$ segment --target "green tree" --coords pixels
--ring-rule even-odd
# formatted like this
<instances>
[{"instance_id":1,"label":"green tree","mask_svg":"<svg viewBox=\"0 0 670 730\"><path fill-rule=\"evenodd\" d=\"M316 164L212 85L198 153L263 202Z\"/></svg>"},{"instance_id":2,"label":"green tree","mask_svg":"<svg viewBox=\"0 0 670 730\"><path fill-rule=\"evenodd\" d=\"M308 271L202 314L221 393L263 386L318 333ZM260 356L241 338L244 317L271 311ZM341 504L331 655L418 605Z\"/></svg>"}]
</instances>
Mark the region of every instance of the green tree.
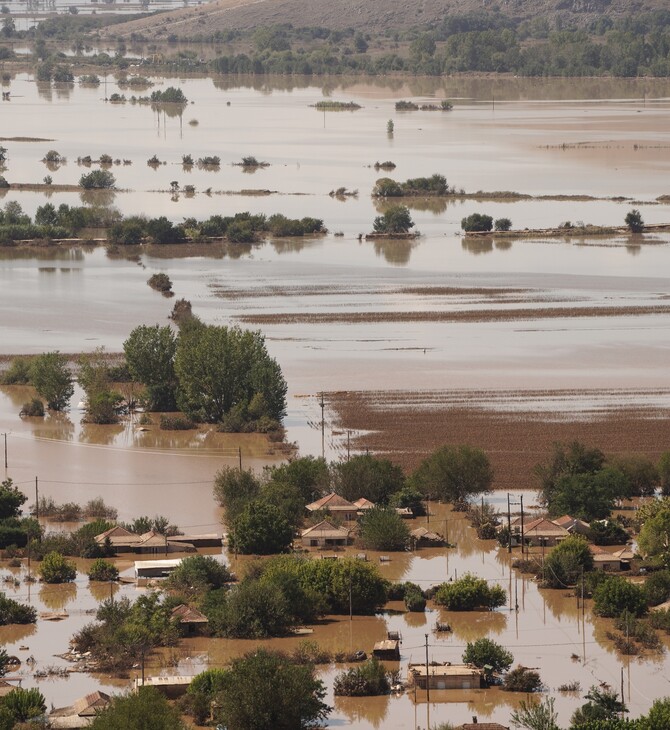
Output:
<instances>
[{"instance_id":1,"label":"green tree","mask_svg":"<svg viewBox=\"0 0 670 730\"><path fill-rule=\"evenodd\" d=\"M487 232L493 230L493 218L487 215L476 213L474 213L469 216L465 217L461 220L461 227L466 232Z\"/></svg>"},{"instance_id":2,"label":"green tree","mask_svg":"<svg viewBox=\"0 0 670 730\"><path fill-rule=\"evenodd\" d=\"M495 231L505 232L510 230L512 227L512 221L508 218L501 218L495 220L494 225Z\"/></svg>"},{"instance_id":3,"label":"green tree","mask_svg":"<svg viewBox=\"0 0 670 730\"><path fill-rule=\"evenodd\" d=\"M96 581L114 581L118 579L119 575L118 568L113 564L101 558L94 560L89 569L88 574L89 580Z\"/></svg>"},{"instance_id":4,"label":"green tree","mask_svg":"<svg viewBox=\"0 0 670 730\"><path fill-rule=\"evenodd\" d=\"M409 210L406 206L400 205L390 205L382 215L375 218L373 222L373 229L376 233L389 234L406 234L415 225L413 221Z\"/></svg>"},{"instance_id":5,"label":"green tree","mask_svg":"<svg viewBox=\"0 0 670 730\"><path fill-rule=\"evenodd\" d=\"M409 542L410 532L404 521L393 508L376 507L365 511L359 522L361 539L364 546L369 549L381 551L402 551L406 549Z\"/></svg>"},{"instance_id":6,"label":"green tree","mask_svg":"<svg viewBox=\"0 0 670 730\"><path fill-rule=\"evenodd\" d=\"M658 469L654 463L646 456L639 454L626 454L617 456L610 460L610 465L617 469L625 476L629 483L630 487L630 494L633 496L648 496L653 494L660 481L660 477Z\"/></svg>"},{"instance_id":7,"label":"green tree","mask_svg":"<svg viewBox=\"0 0 670 730\"><path fill-rule=\"evenodd\" d=\"M592 686L588 693L584 696L588 701L574 712L571 719L572 726L579 726L590 721L605 720L616 720L622 713L628 711L623 702L618 699L617 693L613 691Z\"/></svg>"},{"instance_id":8,"label":"green tree","mask_svg":"<svg viewBox=\"0 0 670 730\"><path fill-rule=\"evenodd\" d=\"M414 517L424 516L426 513L426 508L421 493L413 486L407 484L402 488L391 495L389 499L389 505L396 508L410 509Z\"/></svg>"},{"instance_id":9,"label":"green tree","mask_svg":"<svg viewBox=\"0 0 670 730\"><path fill-rule=\"evenodd\" d=\"M525 730L560 730L557 724L558 714L554 708L554 697L547 697L539 702L522 700L519 704L519 708L513 711L510 719L512 724L517 728L522 728Z\"/></svg>"},{"instance_id":10,"label":"green tree","mask_svg":"<svg viewBox=\"0 0 670 730\"><path fill-rule=\"evenodd\" d=\"M211 556L197 555L185 557L165 581L165 587L179 594L191 597L203 595L209 591L221 588L234 579L226 566Z\"/></svg>"},{"instance_id":11,"label":"green tree","mask_svg":"<svg viewBox=\"0 0 670 730\"><path fill-rule=\"evenodd\" d=\"M670 495L670 451L662 453L658 465L659 481L662 493L665 496Z\"/></svg>"},{"instance_id":12,"label":"green tree","mask_svg":"<svg viewBox=\"0 0 670 730\"><path fill-rule=\"evenodd\" d=\"M209 719L212 703L215 697L223 688L225 672L227 670L216 668L212 668L198 674L190 683L187 690L187 698L186 703L197 724L202 725Z\"/></svg>"},{"instance_id":13,"label":"green tree","mask_svg":"<svg viewBox=\"0 0 670 730\"><path fill-rule=\"evenodd\" d=\"M328 715L330 709L323 701L326 692L323 683L315 677L312 665L295 665L283 654L260 649L253 653L233 660L222 681L223 689L217 696L217 719L229 730L295 730L318 726Z\"/></svg>"},{"instance_id":14,"label":"green tree","mask_svg":"<svg viewBox=\"0 0 670 730\"><path fill-rule=\"evenodd\" d=\"M595 474L603 468L605 461L605 455L598 448L590 448L578 441L574 441L568 444L554 443L551 457L547 463L536 465L534 472L540 483L540 498L544 505L550 504L558 484L563 477L586 474Z\"/></svg>"},{"instance_id":15,"label":"green tree","mask_svg":"<svg viewBox=\"0 0 670 730\"><path fill-rule=\"evenodd\" d=\"M29 689L16 688L12 690L0 700L0 707L10 714L15 723L24 723L39 717L46 711L46 704L43 696L38 689L33 688Z\"/></svg>"},{"instance_id":16,"label":"green tree","mask_svg":"<svg viewBox=\"0 0 670 730\"><path fill-rule=\"evenodd\" d=\"M633 209L629 211L625 217L625 223L632 233L641 233L644 229L644 222L641 214L638 209Z\"/></svg>"},{"instance_id":17,"label":"green tree","mask_svg":"<svg viewBox=\"0 0 670 730\"><path fill-rule=\"evenodd\" d=\"M22 384L29 384L31 375L30 370L31 363L30 358L19 356L12 359L10 365L0 378L0 382L5 385Z\"/></svg>"},{"instance_id":18,"label":"green tree","mask_svg":"<svg viewBox=\"0 0 670 730\"><path fill-rule=\"evenodd\" d=\"M0 521L19 518L21 514L21 508L28 498L20 491L11 478L8 478L0 483Z\"/></svg>"},{"instance_id":19,"label":"green tree","mask_svg":"<svg viewBox=\"0 0 670 730\"><path fill-rule=\"evenodd\" d=\"M249 503L260 496L261 485L259 481L251 470L241 470L230 467L224 467L216 473L213 488L215 498L224 510L224 521L229 527Z\"/></svg>"},{"instance_id":20,"label":"green tree","mask_svg":"<svg viewBox=\"0 0 670 730\"><path fill-rule=\"evenodd\" d=\"M294 486L300 490L304 504L311 502L327 492L330 488L331 474L326 459L307 456L293 459L284 464L267 468L266 474L269 481L284 485Z\"/></svg>"},{"instance_id":21,"label":"green tree","mask_svg":"<svg viewBox=\"0 0 670 730\"><path fill-rule=\"evenodd\" d=\"M336 491L347 500L354 501L362 497L368 499L376 504L383 505L387 504L391 496L403 488L405 481L402 469L386 459L379 459L369 455L360 455L334 465L334 478Z\"/></svg>"},{"instance_id":22,"label":"green tree","mask_svg":"<svg viewBox=\"0 0 670 730\"><path fill-rule=\"evenodd\" d=\"M0 625L19 624L28 624L36 622L37 612L35 608L26 604L22 604L10 598L6 597L4 593L0 593ZM8 657L5 651L0 649L0 676L3 676L8 662Z\"/></svg>"},{"instance_id":23,"label":"green tree","mask_svg":"<svg viewBox=\"0 0 670 730\"><path fill-rule=\"evenodd\" d=\"M670 570L664 570L651 573L647 578L643 586L647 602L651 606L656 606L670 599Z\"/></svg>"},{"instance_id":24,"label":"green tree","mask_svg":"<svg viewBox=\"0 0 670 730\"><path fill-rule=\"evenodd\" d=\"M514 661L512 654L501 645L487 638L480 638L473 642L468 642L462 658L464 663L473 665L480 668L490 666L494 672L503 672L507 671Z\"/></svg>"},{"instance_id":25,"label":"green tree","mask_svg":"<svg viewBox=\"0 0 670 730\"><path fill-rule=\"evenodd\" d=\"M578 535L573 535L560 542L546 558L543 569L544 581L549 587L562 588L575 584L582 573L588 572L593 569L593 555L585 538Z\"/></svg>"},{"instance_id":26,"label":"green tree","mask_svg":"<svg viewBox=\"0 0 670 730\"><path fill-rule=\"evenodd\" d=\"M465 445L441 447L423 461L411 477L411 483L422 493L430 498L443 500L458 505L463 505L469 497L473 497L489 491L493 480L493 471L487 456L482 449Z\"/></svg>"},{"instance_id":27,"label":"green tree","mask_svg":"<svg viewBox=\"0 0 670 730\"><path fill-rule=\"evenodd\" d=\"M114 175L110 172L106 170L95 170L81 176L79 182L79 186L87 190L96 189L114 189L116 182Z\"/></svg>"},{"instance_id":28,"label":"green tree","mask_svg":"<svg viewBox=\"0 0 670 730\"><path fill-rule=\"evenodd\" d=\"M609 576L598 585L593 592L593 612L604 617L618 617L626 610L637 617L644 615L647 611L647 599L643 587L632 583L620 576Z\"/></svg>"},{"instance_id":29,"label":"green tree","mask_svg":"<svg viewBox=\"0 0 670 730\"><path fill-rule=\"evenodd\" d=\"M644 724L640 730L665 730L670 727L670 698L664 698L662 699L656 699L645 718L643 718Z\"/></svg>"},{"instance_id":30,"label":"green tree","mask_svg":"<svg viewBox=\"0 0 670 730\"><path fill-rule=\"evenodd\" d=\"M152 687L141 688L137 693L114 697L107 708L103 709L95 718L90 727L94 730L117 730L122 727L126 730L186 730L186 726L182 721L178 710L170 705L165 697L156 689Z\"/></svg>"},{"instance_id":31,"label":"green tree","mask_svg":"<svg viewBox=\"0 0 670 730\"><path fill-rule=\"evenodd\" d=\"M527 667L519 665L515 668L506 674L503 683L503 691L530 693L542 691L543 685L539 673Z\"/></svg>"},{"instance_id":32,"label":"green tree","mask_svg":"<svg viewBox=\"0 0 670 730\"><path fill-rule=\"evenodd\" d=\"M588 522L609 517L618 499L630 496L631 490L629 479L623 472L614 467L606 467L593 474L565 475L558 480L551 494L547 507L550 515L555 516L566 514L582 519Z\"/></svg>"},{"instance_id":33,"label":"green tree","mask_svg":"<svg viewBox=\"0 0 670 730\"><path fill-rule=\"evenodd\" d=\"M39 396L45 400L50 409L60 411L68 408L70 399L74 393L73 378L68 366L66 357L56 352L45 353L34 358L31 364L31 381L35 387Z\"/></svg>"},{"instance_id":34,"label":"green tree","mask_svg":"<svg viewBox=\"0 0 670 730\"><path fill-rule=\"evenodd\" d=\"M468 573L455 581L441 584L437 589L434 599L437 604L444 606L447 610L456 611L468 611L480 608L487 608L492 609L506 605L506 594L503 588L497 585L489 586L486 580Z\"/></svg>"},{"instance_id":35,"label":"green tree","mask_svg":"<svg viewBox=\"0 0 670 730\"><path fill-rule=\"evenodd\" d=\"M657 511L645 520L640 531L637 542L638 548L641 554L647 558L660 557L670 568L670 503L664 500Z\"/></svg>"},{"instance_id":36,"label":"green tree","mask_svg":"<svg viewBox=\"0 0 670 730\"><path fill-rule=\"evenodd\" d=\"M49 552L40 563L39 570L42 580L46 583L63 583L75 581L76 576L76 568L73 562L66 559L59 552Z\"/></svg>"},{"instance_id":37,"label":"green tree","mask_svg":"<svg viewBox=\"0 0 670 730\"><path fill-rule=\"evenodd\" d=\"M267 416L278 421L285 415L287 386L277 362L268 355L263 336L258 332L253 332L236 328L200 325L181 330L175 360L175 368L179 381L179 403L182 409L197 420L214 423L219 422L235 407L247 409L256 394L261 394L267 405Z\"/></svg>"},{"instance_id":38,"label":"green tree","mask_svg":"<svg viewBox=\"0 0 670 730\"><path fill-rule=\"evenodd\" d=\"M135 327L123 345L125 357L132 377L146 387L150 409L161 411L175 410L176 404L176 378L174 364L177 342L170 326L143 326Z\"/></svg>"},{"instance_id":39,"label":"green tree","mask_svg":"<svg viewBox=\"0 0 670 730\"><path fill-rule=\"evenodd\" d=\"M293 531L289 522L279 508L260 499L250 502L234 520L231 525L228 540L229 547L236 552L244 554L253 554L266 555L286 552L291 546L293 539Z\"/></svg>"}]
</instances>

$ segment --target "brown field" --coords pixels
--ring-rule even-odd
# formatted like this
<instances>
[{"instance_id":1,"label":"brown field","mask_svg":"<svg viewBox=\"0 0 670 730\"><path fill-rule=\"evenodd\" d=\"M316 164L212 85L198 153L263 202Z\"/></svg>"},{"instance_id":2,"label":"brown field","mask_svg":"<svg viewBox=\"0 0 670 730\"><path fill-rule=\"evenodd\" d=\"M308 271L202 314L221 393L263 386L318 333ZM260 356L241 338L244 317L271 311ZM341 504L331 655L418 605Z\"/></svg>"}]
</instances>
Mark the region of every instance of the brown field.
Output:
<instances>
[{"instance_id":1,"label":"brown field","mask_svg":"<svg viewBox=\"0 0 670 730\"><path fill-rule=\"evenodd\" d=\"M480 447L489 455L495 472L494 489L536 488L533 467L549 457L553 443L577 440L600 448L607 454L632 452L643 453L655 460L665 451L670 450L670 422L667 409L658 406L620 405L650 395L648 391L556 391L349 391L326 394L335 419L335 428L360 432L351 442L353 448L389 458L410 472L433 450L444 444L467 444ZM577 402L593 404L587 410L573 411ZM540 411L529 408L542 402L551 405Z\"/></svg>"},{"instance_id":2,"label":"brown field","mask_svg":"<svg viewBox=\"0 0 670 730\"><path fill-rule=\"evenodd\" d=\"M670 314L670 305L643 305L641 306L616 306L608 307L598 306L568 307L527 308L496 310L436 311L409 312L405 311L373 312L345 312L341 313L329 312L297 312L239 315L238 319L246 323L255 325L278 324L346 324L379 323L444 322L492 322L568 318L597 317L612 317L660 314Z\"/></svg>"}]
</instances>

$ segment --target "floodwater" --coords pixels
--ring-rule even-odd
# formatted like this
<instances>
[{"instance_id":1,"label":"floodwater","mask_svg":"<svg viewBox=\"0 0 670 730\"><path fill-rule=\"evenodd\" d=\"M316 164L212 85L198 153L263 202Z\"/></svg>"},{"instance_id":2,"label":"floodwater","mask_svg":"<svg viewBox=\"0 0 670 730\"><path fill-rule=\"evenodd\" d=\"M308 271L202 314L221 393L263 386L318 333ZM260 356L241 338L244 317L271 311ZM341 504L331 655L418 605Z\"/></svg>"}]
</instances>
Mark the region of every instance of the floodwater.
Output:
<instances>
[{"instance_id":1,"label":"floodwater","mask_svg":"<svg viewBox=\"0 0 670 730\"><path fill-rule=\"evenodd\" d=\"M108 154L133 164L112 166L119 190L107 200L126 214L166 215L173 220L245 211L323 217L329 235L240 246L151 247L112 254L102 249L0 250L0 354L89 351L100 346L117 353L134 325L166 322L173 303L145 285L152 272L168 272L177 297L186 297L205 322L259 326L289 381L288 436L305 453L343 456L346 438L327 412L322 442L318 391L431 389L512 391L525 411L583 410L583 403L519 394L523 390L598 389L596 400L611 402L623 388L629 405L667 405L669 235L555 240L461 239L460 218L475 211L512 219L516 227L549 227L567 220L619 225L633 203L604 199L621 195L635 199L647 223L668 222L668 205L655 202L667 189L670 87L666 82L390 79L333 79L320 86L308 80L156 78L157 86L179 85L191 102L180 115L157 114L150 107L106 104L103 97L120 90L111 75L100 88L37 85L29 74L17 74L7 85L13 100L2 103L3 137L37 137L47 142L1 142L10 149L4 176L11 182L36 183L49 173L56 184L75 184L87 168L76 163L77 156ZM386 577L428 585L471 571L502 584L520 611L466 614L392 612L372 618L333 618L314 628L313 638L331 650L369 649L390 628L403 632L401 673L410 659L422 660L426 632L432 659L458 661L466 642L488 634L511 649L518 663L539 668L565 723L581 697L556 693L557 685L577 678L584 690L603 681L618 688L623 665L626 697L634 717L666 692L667 657L619 659L605 636L608 624L578 610L575 598L560 591L544 591L510 571L507 553L476 539L461 515L435 512L457 548L396 555L380 566ZM160 512L190 531L220 531L220 514L210 495L213 475L220 466L242 464L258 469L283 457L264 438L206 433L139 432L134 421L111 427L83 426L75 406L66 416L21 420L17 415L29 389L0 388L0 433L8 432L9 475L33 500L35 475L41 493L58 501L85 501L100 496L119 509L121 519ZM470 191L514 190L534 195L591 195L600 200L409 201L421 237L413 241L359 241L383 208L368 195L379 173L370 165L389 159L396 163L395 180L442 172L453 186ZM413 728L444 720L462 722L474 715L506 723L518 698L496 691L434 694L428 707L423 696L333 700L332 726ZM40 621L35 629L0 628L0 639L13 654L25 643L40 663L51 663L105 592L90 589L81 574L74 588L18 585L17 595L51 611L64 605L70 614L61 626ZM156 659L151 672L179 659L179 671L191 672L209 662L218 666L255 643L195 640ZM109 680L79 674L40 684L50 704L63 705ZM31 215L43 202L81 204L80 193L8 191L1 201L18 201ZM451 113L395 113L395 100L455 99ZM361 103L354 113L320 113L309 106L323 97ZM220 155L220 170L182 169L181 155ZM271 165L250 174L231 163L251 154ZM50 148L67 156L67 164L49 171L41 160ZM174 180L197 187L194 197L166 192ZM451 622L454 634L439 637L432 631L436 618ZM327 194L342 185L359 194L341 201ZM145 161L154 154L167 163L153 170ZM251 188L277 192L264 196L239 194ZM279 647L297 644L294 638L269 642ZM336 668L322 672L331 689ZM395 120L394 136L386 135L386 120Z\"/></svg>"}]
</instances>

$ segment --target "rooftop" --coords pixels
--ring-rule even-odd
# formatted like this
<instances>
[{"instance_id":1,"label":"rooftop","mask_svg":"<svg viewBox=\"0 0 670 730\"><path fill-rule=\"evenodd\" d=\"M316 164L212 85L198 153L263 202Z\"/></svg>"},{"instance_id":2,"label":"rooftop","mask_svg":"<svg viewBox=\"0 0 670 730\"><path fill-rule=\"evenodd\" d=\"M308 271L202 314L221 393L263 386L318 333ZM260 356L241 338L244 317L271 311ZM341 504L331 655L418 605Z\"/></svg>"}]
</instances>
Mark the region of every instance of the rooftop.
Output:
<instances>
[{"instance_id":1,"label":"rooftop","mask_svg":"<svg viewBox=\"0 0 670 730\"><path fill-rule=\"evenodd\" d=\"M326 538L341 539L349 537L350 532L348 529L341 527L336 527L326 520L324 520L316 525L302 531L301 536L306 537L319 538L317 537Z\"/></svg>"},{"instance_id":2,"label":"rooftop","mask_svg":"<svg viewBox=\"0 0 670 730\"><path fill-rule=\"evenodd\" d=\"M465 664L448 664L429 665L427 669L429 676L482 676L483 670L473 666ZM426 664L412 664L410 663L407 670L419 676L426 676Z\"/></svg>"},{"instance_id":3,"label":"rooftop","mask_svg":"<svg viewBox=\"0 0 670 730\"><path fill-rule=\"evenodd\" d=\"M336 511L356 511L357 506L333 492L312 503L305 508L310 511L317 511L322 509Z\"/></svg>"}]
</instances>

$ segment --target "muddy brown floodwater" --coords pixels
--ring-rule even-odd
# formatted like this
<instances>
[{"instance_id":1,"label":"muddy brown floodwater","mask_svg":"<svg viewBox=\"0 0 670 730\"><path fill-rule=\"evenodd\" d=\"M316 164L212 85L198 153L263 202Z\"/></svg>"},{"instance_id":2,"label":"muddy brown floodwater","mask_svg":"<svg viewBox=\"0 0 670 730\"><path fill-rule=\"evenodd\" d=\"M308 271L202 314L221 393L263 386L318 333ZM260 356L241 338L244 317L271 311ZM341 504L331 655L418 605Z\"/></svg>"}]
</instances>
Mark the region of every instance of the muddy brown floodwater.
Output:
<instances>
[{"instance_id":1,"label":"muddy brown floodwater","mask_svg":"<svg viewBox=\"0 0 670 730\"><path fill-rule=\"evenodd\" d=\"M16 201L31 215L43 203L115 205L123 214L165 215L174 221L243 212L323 217L329 235L238 245L148 246L117 251L98 248L0 249L0 355L55 350L74 354L101 346L116 354L133 326L166 322L173 303L145 285L151 273L167 272L177 297L187 297L204 322L260 326L289 383L287 433L302 452L338 458L370 448L411 468L432 448L445 441L471 441L490 451L498 486L507 491L532 485L529 471L557 439L579 438L612 451L658 452L667 448L670 234L554 239L461 238L460 218L475 212L511 218L516 228L552 228L564 222L620 225L631 206L639 207L646 223L670 223L668 172L670 85L665 81L432 79L332 79L319 86L306 79L152 78L157 86L179 85L191 102L181 115L156 114L149 107L105 104L103 89L39 84L28 74L15 74L8 83L12 101L3 105L3 137L9 138L5 176L11 183L39 183L46 173L42 157L52 148L68 161L49 172L56 186L73 186L88 169L76 157L105 154L132 163L112 166L119 190L91 198L64 188L2 191L1 203ZM632 717L667 693L668 654L621 659L605 636L609 624L582 613L568 591L546 591L510 570L507 553L476 538L461 516L436 507L433 517L458 547L394 555L379 567L387 577L428 586L469 570L506 587L509 606L494 612L405 614L399 605L375 618L328 617L309 636L331 650L369 649L389 628L403 633L401 672L422 654L427 632L432 659L458 661L467 642L487 634L509 647L518 663L539 669L565 724L582 697L555 691L565 681L618 686L622 667ZM33 501L36 475L42 495L82 503L100 495L125 518L162 513L187 530L212 532L222 529L210 482L219 466L239 463L258 470L285 457L276 446L255 435L140 431L135 420L107 428L81 425L77 390L68 415L22 420L17 414L30 389L0 387L0 433L8 432L9 475ZM414 728L445 720L461 722L475 715L505 723L520 697L495 690L431 694L430 707L421 694L361 700L331 696L336 667L324 667L333 727ZM41 666L53 665L109 587L89 587L81 571L74 586L54 587L5 582L7 592L44 610L67 610L64 622L0 628L0 642L17 656L25 644ZM450 185L475 193L513 190L536 198L406 200L421 236L413 240L358 240L388 204L369 197L377 177L374 161L395 161L394 180L444 173ZM152 658L150 671L194 671L208 664L221 665L256 642L194 639ZM64 705L96 687L125 687L128 681L77 674L40 682L49 704ZM402 97L421 102L450 97L455 103L452 113L396 113L393 103ZM322 98L353 100L363 107L355 113L321 114L310 106ZM221 156L220 170L181 167L182 154ZM232 164L248 153L271 164L249 175ZM174 181L197 188L193 196L166 192ZM432 631L437 618L451 623L454 633L440 637ZM327 393L323 442L317 393ZM341 200L328 193L342 185L359 193ZM270 646L294 646L300 638L268 641ZM145 163L154 153L166 164L151 168ZM273 191L272 195L242 195L248 189ZM385 134L387 119L394 119L395 135ZM104 92L119 91L110 75ZM134 587L122 586L121 595L137 595ZM505 494L488 497L499 508Z\"/></svg>"}]
</instances>

